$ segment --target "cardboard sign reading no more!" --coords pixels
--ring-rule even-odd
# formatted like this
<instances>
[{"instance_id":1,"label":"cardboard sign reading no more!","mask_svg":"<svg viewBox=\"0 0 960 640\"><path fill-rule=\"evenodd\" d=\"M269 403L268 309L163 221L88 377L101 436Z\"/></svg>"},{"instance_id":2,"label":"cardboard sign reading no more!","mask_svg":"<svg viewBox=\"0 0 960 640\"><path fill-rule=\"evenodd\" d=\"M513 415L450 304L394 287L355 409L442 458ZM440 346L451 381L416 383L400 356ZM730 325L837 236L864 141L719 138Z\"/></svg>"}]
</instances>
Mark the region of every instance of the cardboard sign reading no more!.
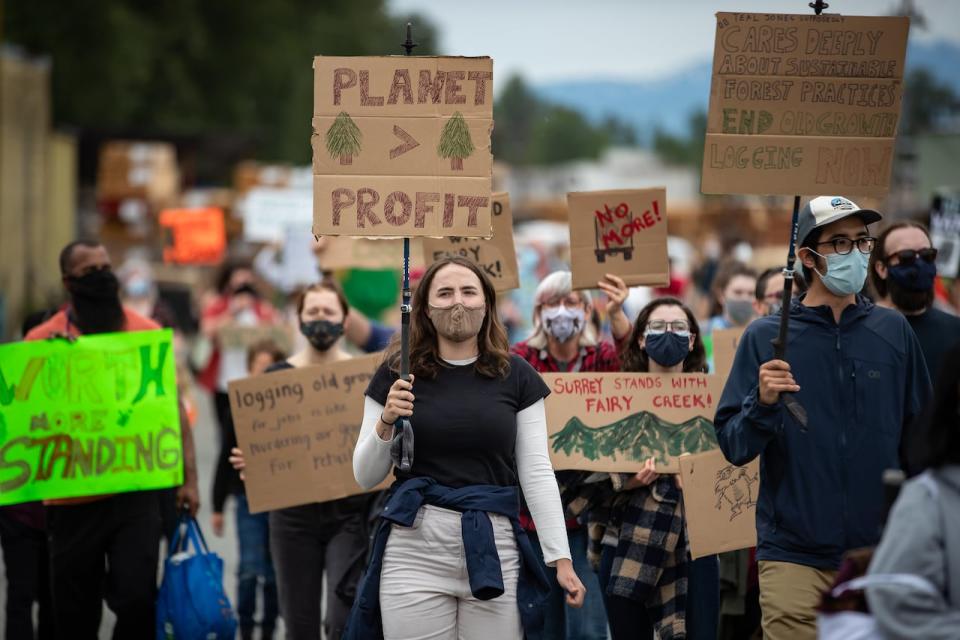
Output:
<instances>
[{"instance_id":1,"label":"cardboard sign reading no more!","mask_svg":"<svg viewBox=\"0 0 960 640\"><path fill-rule=\"evenodd\" d=\"M669 266L667 250L667 213L665 188L654 189L577 192L567 193L573 288L578 289L594 288L607 272L617 275L629 286L643 285L664 286L669 285Z\"/></svg>"}]
</instances>

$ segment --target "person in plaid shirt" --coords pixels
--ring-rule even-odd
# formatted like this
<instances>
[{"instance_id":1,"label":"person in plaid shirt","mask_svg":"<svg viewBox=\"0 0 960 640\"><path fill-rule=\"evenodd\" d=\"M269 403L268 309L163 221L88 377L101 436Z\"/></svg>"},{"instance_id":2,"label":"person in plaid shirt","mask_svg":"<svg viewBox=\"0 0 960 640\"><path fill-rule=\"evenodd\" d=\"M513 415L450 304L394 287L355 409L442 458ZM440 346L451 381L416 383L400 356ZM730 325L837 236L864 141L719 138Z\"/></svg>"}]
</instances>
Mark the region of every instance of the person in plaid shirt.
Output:
<instances>
[{"instance_id":1,"label":"person in plaid shirt","mask_svg":"<svg viewBox=\"0 0 960 640\"><path fill-rule=\"evenodd\" d=\"M522 357L540 373L559 372L600 372L621 370L618 347L607 341L598 340L597 329L591 321L592 299L588 291L573 291L570 271L556 271L545 278L535 291L534 332L528 339L514 345L511 350ZM531 640L607 640L607 626L599 582L586 557L587 534L574 517L567 522L569 540L575 570L588 589L582 609L564 607L564 595L558 586L554 589L547 604L546 623L542 634ZM621 278L608 274L597 286L609 297L606 308L614 338L619 345L628 338L632 327L622 308L629 290ZM534 543L538 541L530 514L523 508L519 519ZM581 475L577 472L559 472L557 476L562 488Z\"/></svg>"}]
</instances>

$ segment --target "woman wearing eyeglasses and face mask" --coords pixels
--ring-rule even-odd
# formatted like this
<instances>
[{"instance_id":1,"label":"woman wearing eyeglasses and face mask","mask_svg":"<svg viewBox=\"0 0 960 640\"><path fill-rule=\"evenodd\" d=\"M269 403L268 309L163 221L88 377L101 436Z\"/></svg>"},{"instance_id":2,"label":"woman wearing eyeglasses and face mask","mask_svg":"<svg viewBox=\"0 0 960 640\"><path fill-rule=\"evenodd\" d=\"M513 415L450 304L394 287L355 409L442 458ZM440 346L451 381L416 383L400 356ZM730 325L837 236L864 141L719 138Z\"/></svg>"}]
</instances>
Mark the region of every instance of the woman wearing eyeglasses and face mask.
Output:
<instances>
[{"instance_id":1,"label":"woman wearing eyeglasses and face mask","mask_svg":"<svg viewBox=\"0 0 960 640\"><path fill-rule=\"evenodd\" d=\"M518 520L520 487L541 533L544 562L556 566L558 580L572 606L581 606L585 590L572 568L559 496L548 454L544 399L550 391L538 374L521 358L509 354L506 333L496 311L496 293L490 281L474 263L460 258L447 258L430 266L414 296L410 330L410 382L399 379L399 347L395 344L367 388L363 422L353 461L356 480L363 487L375 487L393 470L396 478L373 541L373 552L344 637L355 640L433 638L519 640L543 626L542 602L551 586ZM409 417L410 426L397 421Z\"/></svg>"},{"instance_id":2,"label":"woman wearing eyeglasses and face mask","mask_svg":"<svg viewBox=\"0 0 960 640\"><path fill-rule=\"evenodd\" d=\"M513 345L512 351L523 358L538 372L589 372L620 371L619 349L613 344L600 340L591 318L594 303L588 291L573 291L570 271L556 271L544 278L534 294L534 332L528 339ZM605 640L607 636L606 617L595 573L586 558L587 532L571 517L567 522L569 543L574 556L574 568L587 586L587 594L583 608L576 610L564 606L563 591L555 587L546 606L546 625L542 636L535 636L533 640L563 638L576 638L584 640ZM619 343L628 337L632 326L621 308L629 290L621 279L610 274L597 285L608 297L606 308L614 337ZM556 474L563 493L573 489L585 475L574 471L561 471ZM521 522L534 541L538 541L536 528L524 509L521 513Z\"/></svg>"},{"instance_id":3,"label":"woman wearing eyeglasses and face mask","mask_svg":"<svg viewBox=\"0 0 960 640\"><path fill-rule=\"evenodd\" d=\"M719 618L719 568L717 556L710 556L691 562L687 556L685 542L681 534L685 529L681 505L681 491L675 476L657 474L652 457L640 472L633 474L609 474L609 481L587 487L587 499L574 502L589 509L592 559L599 562L599 577L613 640L660 637L716 638ZM639 313L622 356L623 371L658 373L706 372L706 358L698 323L690 310L677 299L666 297L652 300ZM650 521L666 525L650 532ZM641 530L651 534L640 541L636 536Z\"/></svg>"}]
</instances>

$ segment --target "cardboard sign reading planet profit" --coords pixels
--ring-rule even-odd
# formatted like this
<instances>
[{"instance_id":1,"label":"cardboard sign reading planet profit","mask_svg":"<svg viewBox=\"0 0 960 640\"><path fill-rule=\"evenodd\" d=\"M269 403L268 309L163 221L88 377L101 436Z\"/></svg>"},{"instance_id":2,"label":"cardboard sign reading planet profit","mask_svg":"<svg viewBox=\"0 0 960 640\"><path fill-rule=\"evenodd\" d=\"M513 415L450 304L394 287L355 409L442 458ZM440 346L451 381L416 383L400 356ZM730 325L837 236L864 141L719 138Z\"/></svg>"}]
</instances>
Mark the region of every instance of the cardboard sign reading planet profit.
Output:
<instances>
[{"instance_id":1,"label":"cardboard sign reading planet profit","mask_svg":"<svg viewBox=\"0 0 960 640\"><path fill-rule=\"evenodd\" d=\"M314 59L315 82L313 130L314 234L376 237L435 236L489 237L491 232L491 142L493 97L492 59L484 57L318 57Z\"/></svg>"}]
</instances>

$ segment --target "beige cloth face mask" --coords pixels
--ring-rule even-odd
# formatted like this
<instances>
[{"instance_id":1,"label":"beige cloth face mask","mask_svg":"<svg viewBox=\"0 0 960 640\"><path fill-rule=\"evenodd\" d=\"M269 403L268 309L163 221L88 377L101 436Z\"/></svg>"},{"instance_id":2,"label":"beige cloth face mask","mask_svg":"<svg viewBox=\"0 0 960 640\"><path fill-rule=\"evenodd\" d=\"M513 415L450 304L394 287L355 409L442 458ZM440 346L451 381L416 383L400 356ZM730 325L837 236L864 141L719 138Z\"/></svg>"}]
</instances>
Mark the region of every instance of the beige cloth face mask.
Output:
<instances>
[{"instance_id":1,"label":"beige cloth face mask","mask_svg":"<svg viewBox=\"0 0 960 640\"><path fill-rule=\"evenodd\" d=\"M462 342L470 339L478 335L486 313L485 306L474 308L467 307L460 302L448 307L438 307L430 304L428 314L438 333L445 338L454 342Z\"/></svg>"}]
</instances>

